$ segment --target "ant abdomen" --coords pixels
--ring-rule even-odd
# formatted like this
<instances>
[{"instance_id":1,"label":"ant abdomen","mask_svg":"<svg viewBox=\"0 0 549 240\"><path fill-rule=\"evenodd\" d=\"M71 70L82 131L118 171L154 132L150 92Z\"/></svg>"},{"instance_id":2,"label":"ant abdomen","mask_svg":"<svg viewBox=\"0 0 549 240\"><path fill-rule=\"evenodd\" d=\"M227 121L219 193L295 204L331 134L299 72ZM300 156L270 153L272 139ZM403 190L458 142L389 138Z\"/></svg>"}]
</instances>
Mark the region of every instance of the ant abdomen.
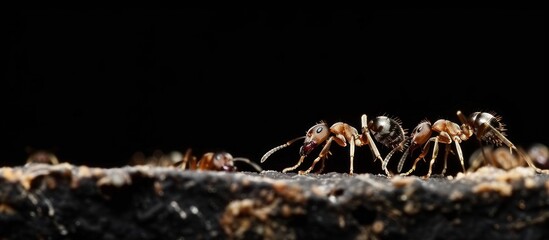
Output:
<instances>
[{"instance_id":1,"label":"ant abdomen","mask_svg":"<svg viewBox=\"0 0 549 240\"><path fill-rule=\"evenodd\" d=\"M486 112L475 112L470 115L468 120L473 127L475 132L480 139L486 142L491 143L497 146L503 145L502 139L497 135L498 133L494 129L498 131L501 135L505 136L505 125L501 121L501 117L497 115Z\"/></svg>"},{"instance_id":2,"label":"ant abdomen","mask_svg":"<svg viewBox=\"0 0 549 240\"><path fill-rule=\"evenodd\" d=\"M400 146L405 139L406 135L406 130L402 128L402 124L400 120L395 118L391 118L386 116L378 116L368 122L368 128L371 132L373 136L376 141L391 149L393 149ZM405 149L401 145L401 150Z\"/></svg>"}]
</instances>

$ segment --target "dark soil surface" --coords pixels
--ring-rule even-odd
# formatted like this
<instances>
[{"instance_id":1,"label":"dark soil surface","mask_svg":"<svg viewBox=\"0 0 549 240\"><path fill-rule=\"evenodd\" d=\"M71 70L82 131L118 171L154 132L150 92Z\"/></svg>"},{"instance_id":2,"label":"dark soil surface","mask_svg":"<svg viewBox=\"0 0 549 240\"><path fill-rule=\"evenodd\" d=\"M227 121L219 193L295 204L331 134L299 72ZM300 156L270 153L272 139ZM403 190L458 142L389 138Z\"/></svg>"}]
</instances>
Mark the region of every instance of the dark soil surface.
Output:
<instances>
[{"instance_id":1,"label":"dark soil surface","mask_svg":"<svg viewBox=\"0 0 549 240\"><path fill-rule=\"evenodd\" d=\"M549 175L539 174L528 168L519 167L508 171L485 166L475 172L448 177L433 176L429 179L413 176L388 177L384 175L333 173L303 175L273 171L232 173L203 171L183 171L170 167L129 166L109 169L63 164L55 165L36 164L27 166L0 168L0 239L423 239L549 239Z\"/></svg>"}]
</instances>

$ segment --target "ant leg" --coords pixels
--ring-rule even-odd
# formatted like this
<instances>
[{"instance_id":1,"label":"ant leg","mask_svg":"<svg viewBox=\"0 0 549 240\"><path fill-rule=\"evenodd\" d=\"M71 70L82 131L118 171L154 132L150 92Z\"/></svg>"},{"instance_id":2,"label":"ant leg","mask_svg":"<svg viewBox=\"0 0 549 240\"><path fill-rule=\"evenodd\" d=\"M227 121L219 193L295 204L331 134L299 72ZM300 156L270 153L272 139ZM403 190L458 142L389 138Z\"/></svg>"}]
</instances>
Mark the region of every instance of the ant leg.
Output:
<instances>
[{"instance_id":1,"label":"ant leg","mask_svg":"<svg viewBox=\"0 0 549 240\"><path fill-rule=\"evenodd\" d=\"M458 141L454 141L455 143L457 153L462 167L463 173L466 173L466 170L464 164L464 159L463 155L462 150Z\"/></svg>"},{"instance_id":2,"label":"ant leg","mask_svg":"<svg viewBox=\"0 0 549 240\"><path fill-rule=\"evenodd\" d=\"M524 152L517 149L516 148L516 152L520 155L520 157L526 161L529 166L530 167L534 169L537 173L549 174L549 169L541 169L534 165L531 158L525 153Z\"/></svg>"},{"instance_id":3,"label":"ant leg","mask_svg":"<svg viewBox=\"0 0 549 240\"><path fill-rule=\"evenodd\" d=\"M424 176L424 178L429 178L432 172L432 167L435 161L438 154L438 137L435 137L435 141L434 143L432 157L430 161L429 168L427 175Z\"/></svg>"},{"instance_id":4,"label":"ant leg","mask_svg":"<svg viewBox=\"0 0 549 240\"><path fill-rule=\"evenodd\" d=\"M399 174L402 176L406 176L413 172L414 170L415 172L416 166L416 165L421 158L420 157L416 158L411 169L408 172Z\"/></svg>"},{"instance_id":5,"label":"ant leg","mask_svg":"<svg viewBox=\"0 0 549 240\"><path fill-rule=\"evenodd\" d=\"M354 162L355 144L355 137L353 136L351 141L350 142L350 167L349 174L352 175L353 175L354 169Z\"/></svg>"},{"instance_id":6,"label":"ant leg","mask_svg":"<svg viewBox=\"0 0 549 240\"><path fill-rule=\"evenodd\" d=\"M424 146L422 151L420 155L416 158L412 167L408 172L400 174L400 175L404 176L408 175L414 171L415 171L417 163L420 161L418 160L424 159L429 149L431 142L435 140L436 137L431 137Z\"/></svg>"},{"instance_id":7,"label":"ant leg","mask_svg":"<svg viewBox=\"0 0 549 240\"><path fill-rule=\"evenodd\" d=\"M317 174L318 174L322 173L325 167L325 161L327 157L325 157L321 159L321 165L320 169L315 172Z\"/></svg>"},{"instance_id":8,"label":"ant leg","mask_svg":"<svg viewBox=\"0 0 549 240\"><path fill-rule=\"evenodd\" d=\"M445 173L447 169L447 160L450 150L450 144L446 144L445 150L444 161L444 167L441 173L443 175L445 175ZM457 142L456 143L457 145Z\"/></svg>"},{"instance_id":9,"label":"ant leg","mask_svg":"<svg viewBox=\"0 0 549 240\"><path fill-rule=\"evenodd\" d=\"M283 171L281 172L285 173L289 171L291 171L295 169L300 166L306 156L301 156L297 164L291 167L290 167L283 169Z\"/></svg>"},{"instance_id":10,"label":"ant leg","mask_svg":"<svg viewBox=\"0 0 549 240\"><path fill-rule=\"evenodd\" d=\"M318 161L325 158L327 155L332 142L334 137L332 136L327 140L325 145L321 151L319 155L313 162L311 166L305 171L300 171L299 174L307 174L314 169L314 167Z\"/></svg>"},{"instance_id":11,"label":"ant leg","mask_svg":"<svg viewBox=\"0 0 549 240\"><path fill-rule=\"evenodd\" d=\"M362 130L362 134L366 136L368 143L368 145L371 151L375 158L374 159L374 163L378 158L380 161L384 161L383 160L371 136L369 132L367 119L367 115L365 114L363 114L361 120Z\"/></svg>"},{"instance_id":12,"label":"ant leg","mask_svg":"<svg viewBox=\"0 0 549 240\"><path fill-rule=\"evenodd\" d=\"M415 171L417 163L423 158L421 157L417 157L414 162L412 167L409 171L405 173L401 173L400 175L402 176L406 176L413 172L414 171Z\"/></svg>"}]
</instances>

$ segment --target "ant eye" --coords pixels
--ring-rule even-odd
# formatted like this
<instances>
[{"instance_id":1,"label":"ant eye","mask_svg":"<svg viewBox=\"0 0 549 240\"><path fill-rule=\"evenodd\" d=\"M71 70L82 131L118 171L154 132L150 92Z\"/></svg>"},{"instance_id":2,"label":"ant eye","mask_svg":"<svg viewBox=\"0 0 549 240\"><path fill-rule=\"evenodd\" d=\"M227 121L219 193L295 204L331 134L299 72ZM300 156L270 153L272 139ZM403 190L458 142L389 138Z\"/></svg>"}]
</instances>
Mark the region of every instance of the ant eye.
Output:
<instances>
[{"instance_id":1,"label":"ant eye","mask_svg":"<svg viewBox=\"0 0 549 240\"><path fill-rule=\"evenodd\" d=\"M319 133L323 131L323 129L324 128L320 127L316 129L316 133Z\"/></svg>"}]
</instances>

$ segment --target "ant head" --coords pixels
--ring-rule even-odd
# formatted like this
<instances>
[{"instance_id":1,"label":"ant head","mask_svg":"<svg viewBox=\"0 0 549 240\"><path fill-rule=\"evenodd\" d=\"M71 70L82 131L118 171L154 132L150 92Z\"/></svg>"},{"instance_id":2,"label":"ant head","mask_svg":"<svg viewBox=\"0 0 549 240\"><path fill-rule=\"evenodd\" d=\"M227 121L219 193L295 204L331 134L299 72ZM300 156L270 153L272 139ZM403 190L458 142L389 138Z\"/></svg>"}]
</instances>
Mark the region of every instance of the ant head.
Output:
<instances>
[{"instance_id":1,"label":"ant head","mask_svg":"<svg viewBox=\"0 0 549 240\"><path fill-rule=\"evenodd\" d=\"M306 156L313 150L318 146L327 140L330 134L330 130L328 126L325 122L320 122L322 123L317 124L312 127L307 131L303 145L300 149L300 155L302 156Z\"/></svg>"},{"instance_id":2,"label":"ant head","mask_svg":"<svg viewBox=\"0 0 549 240\"><path fill-rule=\"evenodd\" d=\"M213 163L216 169L222 170L225 171L236 171L236 167L234 166L233 157L230 153L222 151L223 152L216 152L213 157Z\"/></svg>"},{"instance_id":3,"label":"ant head","mask_svg":"<svg viewBox=\"0 0 549 240\"><path fill-rule=\"evenodd\" d=\"M432 129L431 128L432 124L428 120L424 120L418 124L413 130L411 134L411 140L410 151L412 151L417 147L422 145L428 141L432 133Z\"/></svg>"}]
</instances>

